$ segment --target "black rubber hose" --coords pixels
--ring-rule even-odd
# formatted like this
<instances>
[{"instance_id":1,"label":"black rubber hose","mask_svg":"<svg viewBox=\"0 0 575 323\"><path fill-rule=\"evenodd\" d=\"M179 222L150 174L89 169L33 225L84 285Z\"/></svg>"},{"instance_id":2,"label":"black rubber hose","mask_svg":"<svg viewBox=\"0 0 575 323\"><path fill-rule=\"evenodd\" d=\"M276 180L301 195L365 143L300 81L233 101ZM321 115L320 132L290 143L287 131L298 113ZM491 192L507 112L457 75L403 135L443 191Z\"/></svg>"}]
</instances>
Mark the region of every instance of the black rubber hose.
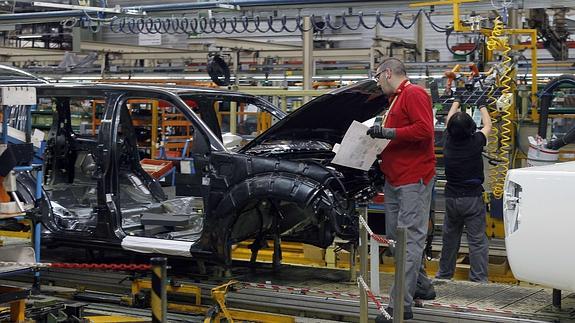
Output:
<instances>
[{"instance_id":1,"label":"black rubber hose","mask_svg":"<svg viewBox=\"0 0 575 323\"><path fill-rule=\"evenodd\" d=\"M550 149L557 150L566 145L575 142L575 126L574 126L563 136L547 143L549 144L545 147Z\"/></svg>"},{"instance_id":2,"label":"black rubber hose","mask_svg":"<svg viewBox=\"0 0 575 323\"><path fill-rule=\"evenodd\" d=\"M393 19L393 20L390 25L386 25L383 21L381 15L377 14L376 21L384 28L385 28L389 29L395 27L399 19L399 13L395 13Z\"/></svg>"},{"instance_id":3,"label":"black rubber hose","mask_svg":"<svg viewBox=\"0 0 575 323\"><path fill-rule=\"evenodd\" d=\"M343 24L342 24L338 26L331 23L331 15L327 14L329 15L325 15L324 20L325 23L327 27L334 31L339 30L344 27Z\"/></svg>"},{"instance_id":4,"label":"black rubber hose","mask_svg":"<svg viewBox=\"0 0 575 323\"><path fill-rule=\"evenodd\" d=\"M538 130L538 135L542 138L546 138L549 112L549 109L552 103L554 96L553 92L562 84L570 84L575 85L575 76L566 74L567 75L562 75L550 81L542 91L540 95L540 118Z\"/></svg>"}]
</instances>

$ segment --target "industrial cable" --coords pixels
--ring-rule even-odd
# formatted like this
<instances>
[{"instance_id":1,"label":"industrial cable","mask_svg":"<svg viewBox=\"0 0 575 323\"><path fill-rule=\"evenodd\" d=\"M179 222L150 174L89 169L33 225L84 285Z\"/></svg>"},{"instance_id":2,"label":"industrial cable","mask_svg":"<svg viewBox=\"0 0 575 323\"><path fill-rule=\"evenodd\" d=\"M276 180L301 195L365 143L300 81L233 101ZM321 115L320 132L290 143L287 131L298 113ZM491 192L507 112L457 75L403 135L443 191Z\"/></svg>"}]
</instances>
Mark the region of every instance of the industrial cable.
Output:
<instances>
[{"instance_id":1,"label":"industrial cable","mask_svg":"<svg viewBox=\"0 0 575 323\"><path fill-rule=\"evenodd\" d=\"M344 28L353 31L363 28L370 30L374 29L378 26L388 29L393 28L398 25L405 29L411 29L422 15L434 31L446 34L446 45L452 54L457 54L449 47L449 38L454 28L443 27L433 22L430 13L420 8L409 22L401 18L403 13L395 12L391 22L386 24L383 20L383 13L377 11L374 16L376 21L372 23L367 22L367 16L360 11L357 15L346 15L336 16L342 21L336 24L332 21L336 20L329 14L322 16L312 15L310 20L311 24L309 28L304 27L304 16L298 15L293 18L293 22L284 15L280 18L270 16L263 18L258 15L252 16L211 18L201 17L160 17L156 18L144 17L122 17L114 16L110 18L92 17L86 11L83 19L91 22L90 29L94 32L98 32L104 24L108 24L111 31L115 33L134 34L186 34L190 35L203 34L261 33L304 32L311 30L318 32L329 30L336 31ZM79 19L73 18L61 22L67 27L72 27L79 23ZM468 57L478 49L481 38L477 37L474 48L463 55ZM356 19L356 23L351 22Z\"/></svg>"},{"instance_id":2,"label":"industrial cable","mask_svg":"<svg viewBox=\"0 0 575 323\"><path fill-rule=\"evenodd\" d=\"M425 16L427 19L431 27L437 32L445 32L449 29L448 28L439 26L431 20L431 12L428 12L424 11Z\"/></svg>"},{"instance_id":3,"label":"industrial cable","mask_svg":"<svg viewBox=\"0 0 575 323\"><path fill-rule=\"evenodd\" d=\"M378 11L369 17L375 17L375 22L369 23L366 16L362 11L355 15L345 15L337 16L342 22L335 24L334 17L329 14L322 16L311 15L311 27L307 28L303 26L303 16L297 14L291 22L286 16L278 17L270 16L263 18L258 15L252 16L211 18L201 17L163 17L159 18L139 17L113 17L105 20L98 18L86 16L88 20L99 23L109 22L110 30L116 33L135 34L139 33L148 34L211 34L253 33L257 32L264 33L271 32L275 33L300 31L305 32L311 29L315 31L338 30L345 28L349 30L356 30L363 28L370 30L380 26L387 29L392 28L398 25L405 29L411 29L422 15L424 16L434 31L444 33L450 29L437 25L431 18L431 13L419 9L410 20L401 19L402 13L398 12L394 14L391 22L386 24L383 20L383 13Z\"/></svg>"},{"instance_id":4,"label":"industrial cable","mask_svg":"<svg viewBox=\"0 0 575 323\"><path fill-rule=\"evenodd\" d=\"M504 191L504 185L505 177L510 166L510 161L509 157L511 148L511 134L512 130L511 115L511 110L513 107L513 79L511 76L513 72L512 59L509 55L511 48L508 41L508 37L503 35L505 34L504 25L499 16L494 21L494 26L491 34L486 43L488 50L493 51L498 50L502 51L502 55L503 61L499 64L502 71L498 80L497 85L502 88L502 94L496 103L496 110L500 116L500 121L499 146L496 154L499 161L490 171L492 190L494 197L498 199L502 198Z\"/></svg>"},{"instance_id":5,"label":"industrial cable","mask_svg":"<svg viewBox=\"0 0 575 323\"><path fill-rule=\"evenodd\" d=\"M466 53L462 54L460 53L456 53L451 47L449 43L449 40L452 33L454 31L453 28L451 28L446 30L445 44L450 53L454 54L452 55L457 55L468 56L472 54L479 48L480 40L481 38L478 36L475 41L474 47ZM460 34L462 33L457 33Z\"/></svg>"}]
</instances>

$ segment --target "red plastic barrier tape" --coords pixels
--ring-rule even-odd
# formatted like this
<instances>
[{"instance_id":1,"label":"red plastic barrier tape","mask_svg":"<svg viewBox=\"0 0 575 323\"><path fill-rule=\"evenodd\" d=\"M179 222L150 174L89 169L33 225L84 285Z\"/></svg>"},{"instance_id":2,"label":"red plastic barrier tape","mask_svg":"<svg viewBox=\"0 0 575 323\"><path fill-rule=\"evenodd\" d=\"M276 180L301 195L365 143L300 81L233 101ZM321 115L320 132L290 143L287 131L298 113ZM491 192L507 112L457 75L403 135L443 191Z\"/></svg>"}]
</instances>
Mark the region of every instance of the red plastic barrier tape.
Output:
<instances>
[{"instance_id":1,"label":"red plastic barrier tape","mask_svg":"<svg viewBox=\"0 0 575 323\"><path fill-rule=\"evenodd\" d=\"M363 227L364 226L368 233L371 238L375 240L381 244L392 246L392 247L395 246L395 241L387 239L381 236L374 233L371 229L368 224L363 217L359 217L360 223Z\"/></svg>"},{"instance_id":2,"label":"red plastic barrier tape","mask_svg":"<svg viewBox=\"0 0 575 323\"><path fill-rule=\"evenodd\" d=\"M13 262L0 262L0 267L18 267L41 268L51 268L74 269L106 270L127 271L144 271L151 270L151 265L147 264L106 264L84 263L35 263Z\"/></svg>"}]
</instances>

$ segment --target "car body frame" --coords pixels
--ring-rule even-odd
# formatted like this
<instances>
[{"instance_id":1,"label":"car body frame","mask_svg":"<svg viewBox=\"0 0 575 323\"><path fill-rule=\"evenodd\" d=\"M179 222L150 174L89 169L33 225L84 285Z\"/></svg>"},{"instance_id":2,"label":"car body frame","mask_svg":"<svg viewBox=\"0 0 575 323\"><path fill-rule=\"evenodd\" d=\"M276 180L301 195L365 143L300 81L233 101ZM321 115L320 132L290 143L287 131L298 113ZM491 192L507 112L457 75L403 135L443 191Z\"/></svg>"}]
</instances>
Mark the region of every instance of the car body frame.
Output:
<instances>
[{"instance_id":1,"label":"car body frame","mask_svg":"<svg viewBox=\"0 0 575 323\"><path fill-rule=\"evenodd\" d=\"M358 233L358 218L355 210L356 202L373 196L379 175L377 164L368 172L331 164L334 155L333 146L340 142L350 124L355 120L363 122L381 113L387 106L387 99L372 80L366 80L319 97L287 116L262 99L251 95L212 89L127 85L81 84L35 84L38 98L51 99L54 106L53 123L48 135L44 161L43 198L40 206L46 244L93 248L111 248L174 256L190 257L230 266L232 245L253 238L252 251L256 253L268 239L303 242L324 248L332 244L336 236L355 243ZM186 196L168 199L159 182L142 169L133 121L126 104L133 99L163 100L185 115L193 125L193 144L186 162L191 163L192 174L177 175L193 187ZM206 110L199 116L185 101L190 100L229 100L257 105L280 120L269 129L236 151L231 151L222 144L219 126ZM76 97L91 97L106 100L97 136L88 137L77 134L71 126L70 100ZM35 180L29 173L18 176L19 192L25 200L32 201L35 191Z\"/></svg>"}]
</instances>

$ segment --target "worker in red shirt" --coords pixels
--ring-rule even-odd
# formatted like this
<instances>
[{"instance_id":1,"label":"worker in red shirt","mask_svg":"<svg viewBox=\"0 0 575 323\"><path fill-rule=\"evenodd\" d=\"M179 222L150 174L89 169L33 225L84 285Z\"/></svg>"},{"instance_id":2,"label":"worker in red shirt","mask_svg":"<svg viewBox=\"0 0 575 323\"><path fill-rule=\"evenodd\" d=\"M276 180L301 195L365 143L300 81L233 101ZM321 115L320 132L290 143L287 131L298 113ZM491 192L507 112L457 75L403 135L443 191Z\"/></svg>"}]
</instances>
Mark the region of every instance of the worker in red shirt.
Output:
<instances>
[{"instance_id":1,"label":"worker in red shirt","mask_svg":"<svg viewBox=\"0 0 575 323\"><path fill-rule=\"evenodd\" d=\"M390 239L395 240L397 226L402 226L407 228L407 239L405 277L405 286L392 286L390 294L390 304L387 311L393 316L393 296L396 288L404 288L404 320L413 318L412 306L414 298L425 299L434 299L436 295L430 280L427 276L422 261L427 232L435 173L434 126L431 99L423 88L410 83L407 77L405 66L399 59L388 58L378 67L375 77L383 92L388 96L391 103L386 113L382 125L374 125L366 133L374 138L389 139L389 143L381 154L381 169L385 177L385 210L386 236ZM392 322L381 315L376 318L376 322Z\"/></svg>"}]
</instances>

